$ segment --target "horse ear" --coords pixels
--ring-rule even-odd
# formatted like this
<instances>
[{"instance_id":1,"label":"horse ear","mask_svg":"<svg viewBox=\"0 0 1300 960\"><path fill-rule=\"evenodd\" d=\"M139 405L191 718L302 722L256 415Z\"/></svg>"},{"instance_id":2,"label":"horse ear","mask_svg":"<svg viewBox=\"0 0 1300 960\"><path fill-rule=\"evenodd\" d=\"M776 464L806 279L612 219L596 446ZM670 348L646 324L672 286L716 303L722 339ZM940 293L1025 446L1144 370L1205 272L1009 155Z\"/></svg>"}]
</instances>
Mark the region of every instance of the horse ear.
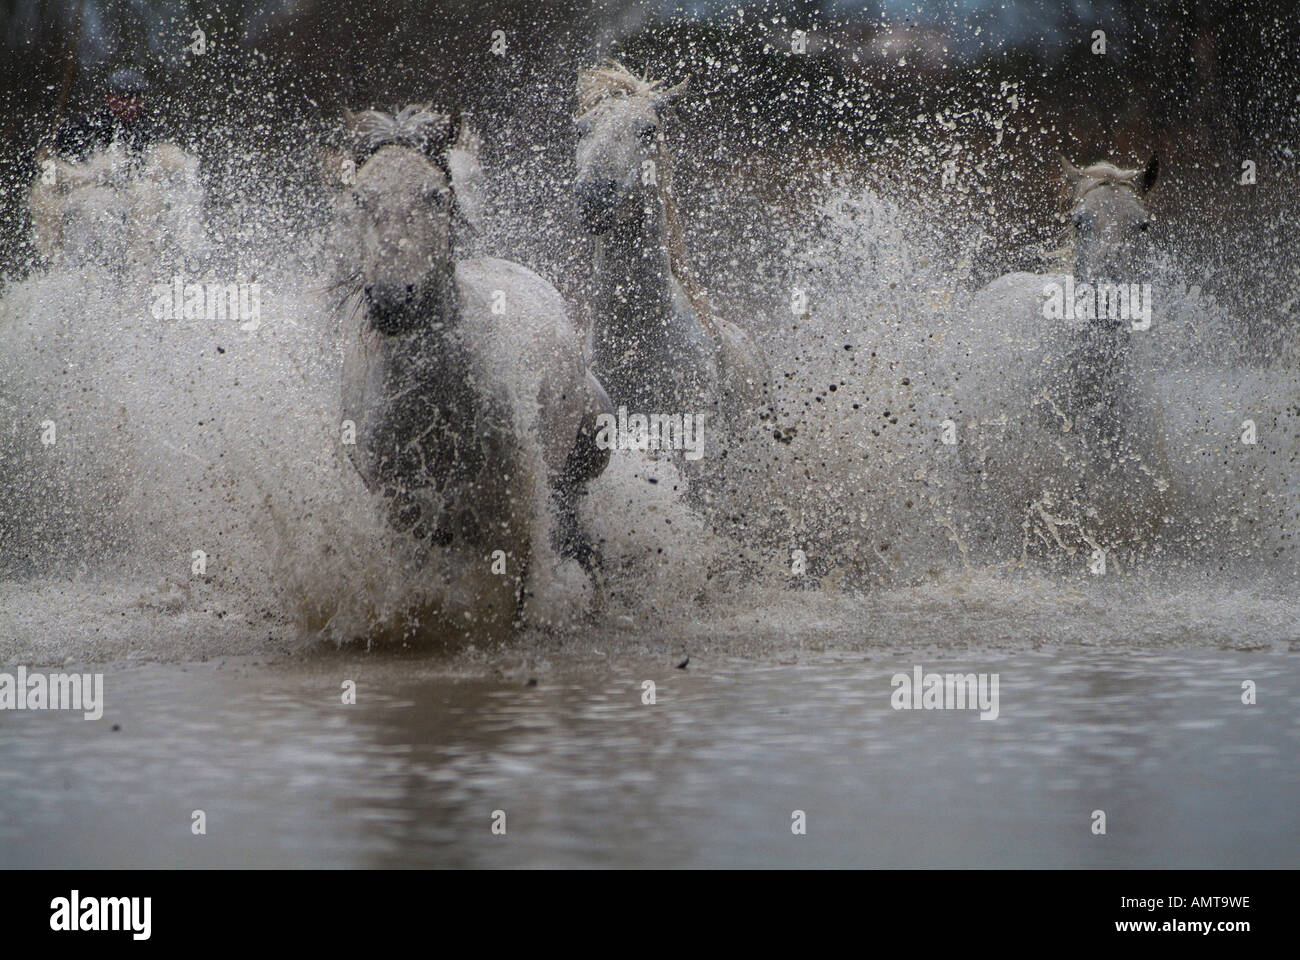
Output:
<instances>
[{"instance_id":1,"label":"horse ear","mask_svg":"<svg viewBox=\"0 0 1300 960\"><path fill-rule=\"evenodd\" d=\"M669 110L681 99L685 96L690 82L689 78L672 87L657 93L654 100L656 108L660 110Z\"/></svg>"},{"instance_id":2,"label":"horse ear","mask_svg":"<svg viewBox=\"0 0 1300 960\"><path fill-rule=\"evenodd\" d=\"M330 188L336 189L350 186L356 169L355 162L350 153L328 147L320 147L318 152L321 182Z\"/></svg>"},{"instance_id":3,"label":"horse ear","mask_svg":"<svg viewBox=\"0 0 1300 960\"><path fill-rule=\"evenodd\" d=\"M1085 176L1082 170L1074 165L1063 153L1059 155L1062 174L1070 187L1074 188Z\"/></svg>"},{"instance_id":4,"label":"horse ear","mask_svg":"<svg viewBox=\"0 0 1300 960\"><path fill-rule=\"evenodd\" d=\"M445 161L445 152L453 142L460 124L460 115L457 107L451 114L445 114L439 117L436 122L428 123L423 132L423 150L426 155L441 166Z\"/></svg>"},{"instance_id":5,"label":"horse ear","mask_svg":"<svg viewBox=\"0 0 1300 960\"><path fill-rule=\"evenodd\" d=\"M1159 171L1159 165L1158 156L1153 154L1141 176L1140 185L1140 192L1145 195L1154 185L1158 177Z\"/></svg>"},{"instance_id":6,"label":"horse ear","mask_svg":"<svg viewBox=\"0 0 1300 960\"><path fill-rule=\"evenodd\" d=\"M459 105L455 105L451 109L448 116L448 123L444 149L456 142L464 122L464 118L461 109Z\"/></svg>"},{"instance_id":7,"label":"horse ear","mask_svg":"<svg viewBox=\"0 0 1300 960\"><path fill-rule=\"evenodd\" d=\"M368 159L369 152L363 142L364 138L360 134L364 113L355 113L345 106L342 110L343 120L343 150L352 161L357 169Z\"/></svg>"}]
</instances>

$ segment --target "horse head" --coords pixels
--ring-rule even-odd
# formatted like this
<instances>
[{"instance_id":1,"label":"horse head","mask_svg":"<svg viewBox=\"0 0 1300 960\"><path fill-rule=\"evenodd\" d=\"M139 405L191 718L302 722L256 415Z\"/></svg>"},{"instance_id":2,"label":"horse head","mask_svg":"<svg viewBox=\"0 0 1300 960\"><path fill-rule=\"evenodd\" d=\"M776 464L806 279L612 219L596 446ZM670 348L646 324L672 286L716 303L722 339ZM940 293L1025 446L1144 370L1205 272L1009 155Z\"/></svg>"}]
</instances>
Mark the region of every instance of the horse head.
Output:
<instances>
[{"instance_id":1,"label":"horse head","mask_svg":"<svg viewBox=\"0 0 1300 960\"><path fill-rule=\"evenodd\" d=\"M639 223L645 218L657 216L663 209L664 197L659 180L667 175L667 155L663 147L662 116L685 92L686 82L665 90L657 83L636 76L617 63L612 63L581 71L578 82L578 113L575 125L577 135L575 195L582 223L591 233L602 234L625 222Z\"/></svg>"},{"instance_id":2,"label":"horse head","mask_svg":"<svg viewBox=\"0 0 1300 960\"><path fill-rule=\"evenodd\" d=\"M1062 169L1071 197L1070 223L1074 239L1077 278L1091 281L1125 281L1150 253L1149 232L1153 221L1144 200L1158 178L1158 160L1154 155L1144 169L1121 169L1109 163L1097 163L1081 169L1062 156Z\"/></svg>"},{"instance_id":3,"label":"horse head","mask_svg":"<svg viewBox=\"0 0 1300 960\"><path fill-rule=\"evenodd\" d=\"M371 325L379 332L392 335L416 331L425 321L432 306L451 289L452 189L444 155L454 129L453 117L421 105L410 105L392 115L377 111L346 115L356 173L354 183L350 185L347 217L359 241L359 280Z\"/></svg>"}]
</instances>

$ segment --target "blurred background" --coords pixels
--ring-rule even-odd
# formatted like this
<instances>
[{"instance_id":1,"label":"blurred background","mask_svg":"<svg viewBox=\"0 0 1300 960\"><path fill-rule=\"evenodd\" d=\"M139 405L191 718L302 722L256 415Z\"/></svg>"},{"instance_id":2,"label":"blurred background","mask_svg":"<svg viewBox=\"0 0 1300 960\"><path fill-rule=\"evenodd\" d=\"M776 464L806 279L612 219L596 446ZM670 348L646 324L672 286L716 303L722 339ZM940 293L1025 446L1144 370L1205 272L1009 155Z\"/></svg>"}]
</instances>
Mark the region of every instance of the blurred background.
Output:
<instances>
[{"instance_id":1,"label":"blurred background","mask_svg":"<svg viewBox=\"0 0 1300 960\"><path fill-rule=\"evenodd\" d=\"M512 182L505 208L546 208L556 218L551 231L509 216L520 228L498 245L555 278L572 302L585 260L565 186L571 173L573 89L577 67L611 55L667 81L692 80L673 136L698 269L712 295L750 312L745 293L763 280L745 271L763 256L735 256L738 248L779 243L779 224L752 222L798 211L830 172L856 171L880 192L915 196L937 228L932 245L971 265L962 277L977 284L1011 268L1033 266L1031 254L1059 241L1057 152L1082 163L1103 159L1134 166L1159 153L1163 180L1154 205L1168 236L1202 265L1204 285L1246 318L1290 312L1295 263L1287 224L1295 217L1295 145L1300 109L1300 18L1290 0L1235 3L1140 0L1033 0L696 2L545 0L511 3L314 0L187 2L132 0L0 0L0 275L23 275L34 263L24 202L37 148L60 120L100 105L106 76L125 65L143 70L154 84L151 106L170 135L201 154L211 216L235 222L249 199L280 204L279 232L291 238L320 210L311 203L283 202L295 183L309 199L320 170L310 151L333 136L341 109L430 100L468 110L482 131L488 172ZM1245 159L1257 164L1256 187L1238 184ZM945 163L958 173L952 189L939 191ZM792 53L793 31L806 32L806 53ZM490 51L496 30L506 34L504 56ZM196 27L205 33L205 54L191 51ZM1106 53L1093 53L1095 30L1105 31Z\"/></svg>"}]
</instances>

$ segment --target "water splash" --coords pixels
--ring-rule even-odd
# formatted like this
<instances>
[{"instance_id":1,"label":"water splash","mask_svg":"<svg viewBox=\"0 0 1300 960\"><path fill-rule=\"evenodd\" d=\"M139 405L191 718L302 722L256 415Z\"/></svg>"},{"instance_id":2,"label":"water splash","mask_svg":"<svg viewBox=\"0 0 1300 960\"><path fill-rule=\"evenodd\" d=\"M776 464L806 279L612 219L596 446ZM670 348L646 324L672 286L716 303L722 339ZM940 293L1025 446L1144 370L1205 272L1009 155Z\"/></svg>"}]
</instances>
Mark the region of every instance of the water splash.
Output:
<instances>
[{"instance_id":1,"label":"water splash","mask_svg":"<svg viewBox=\"0 0 1300 960\"><path fill-rule=\"evenodd\" d=\"M939 244L925 206L903 192L893 202L848 175L828 182L806 219L776 238L764 272L774 279L756 329L773 364L771 406L729 468L719 509L701 514L671 461L620 450L583 508L607 562L595 585L571 564L543 564L534 586L535 623L552 636L743 637L763 621L779 646L828 635L867 637L872 619L938 636L963 632L972 591L1000 611L989 641L1032 639L1062 626L1067 595L1089 597L1102 633L1119 637L1147 617L1192 604L1190 627L1206 639L1253 630L1276 637L1288 615L1270 585L1295 573L1300 431L1294 363L1256 355L1234 338L1232 316L1167 271L1151 338L1134 341L1137 407L1131 462L1078 488L1090 451L1075 444L1064 415L1029 392L1043 357L1060 356L1021 286L991 300L965 285L979 229L957 220ZM0 534L0 651L8 658L148 656L171 659L365 639L458 636L484 584L459 557L422 567L357 478L339 444L340 325L320 235L285 258L286 237L249 241L239 252L211 244L211 224L107 265L83 251L7 287L0 303L0 471L5 517ZM189 278L259 283L261 322L158 319L150 292L181 271ZM1088 570L1089 553L1121 545L1104 577ZM984 453L977 475L963 445L973 421ZM1272 610L1280 602L1285 613L1240 623L1243 606ZM1240 442L1246 419L1256 425L1256 443ZM957 427L957 444L944 443L945 420ZM806 570L793 571L794 550L807 557ZM1134 477L1151 495L1134 496Z\"/></svg>"}]
</instances>

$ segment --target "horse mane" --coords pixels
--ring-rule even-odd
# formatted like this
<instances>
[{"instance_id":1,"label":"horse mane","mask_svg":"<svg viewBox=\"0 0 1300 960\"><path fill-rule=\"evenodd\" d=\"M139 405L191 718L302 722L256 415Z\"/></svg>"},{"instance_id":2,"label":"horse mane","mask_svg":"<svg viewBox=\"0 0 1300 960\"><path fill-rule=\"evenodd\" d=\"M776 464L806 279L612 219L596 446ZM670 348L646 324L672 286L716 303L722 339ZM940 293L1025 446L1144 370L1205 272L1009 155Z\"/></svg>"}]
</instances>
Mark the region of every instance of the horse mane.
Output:
<instances>
[{"instance_id":1,"label":"horse mane","mask_svg":"<svg viewBox=\"0 0 1300 960\"><path fill-rule=\"evenodd\" d=\"M1099 162L1079 169L1083 178L1080 182L1082 189L1077 189L1074 199L1080 199L1083 194L1100 187L1122 187L1136 190L1137 182L1143 172L1141 168L1127 169L1120 168L1109 162Z\"/></svg>"},{"instance_id":2,"label":"horse mane","mask_svg":"<svg viewBox=\"0 0 1300 960\"><path fill-rule=\"evenodd\" d=\"M1109 162L1098 162L1082 168L1081 171L1090 178L1107 180L1114 183L1133 181L1143 171L1139 168L1123 169Z\"/></svg>"},{"instance_id":3,"label":"horse mane","mask_svg":"<svg viewBox=\"0 0 1300 960\"><path fill-rule=\"evenodd\" d=\"M648 76L638 77L617 60L608 59L597 66L584 68L579 71L577 85L578 116L582 116L610 97L621 96L651 98L662 92L662 81L651 81Z\"/></svg>"},{"instance_id":4,"label":"horse mane","mask_svg":"<svg viewBox=\"0 0 1300 960\"><path fill-rule=\"evenodd\" d=\"M660 183L667 229L667 244L672 272L681 284L689 299L703 321L710 324L712 317L711 308L689 263L673 179L673 158L666 143L659 141L659 157Z\"/></svg>"},{"instance_id":5,"label":"horse mane","mask_svg":"<svg viewBox=\"0 0 1300 960\"><path fill-rule=\"evenodd\" d=\"M345 110L344 114L349 138L359 161L368 157L383 147L393 145L415 149L433 158L440 156L449 143L458 119L452 114L438 110L427 104L409 104L392 114L378 110L368 110L355 114Z\"/></svg>"},{"instance_id":6,"label":"horse mane","mask_svg":"<svg viewBox=\"0 0 1300 960\"><path fill-rule=\"evenodd\" d=\"M717 336L712 309L689 264L673 179L673 157L662 135L658 142L658 180L663 200L671 271L682 287L697 314L713 335ZM577 115L582 116L611 98L620 97L640 97L652 100L681 91L688 81L666 89L663 80L651 80L648 75L638 77L617 60L609 59L602 64L580 70L577 85ZM660 114L659 104L655 104L656 114Z\"/></svg>"}]
</instances>

